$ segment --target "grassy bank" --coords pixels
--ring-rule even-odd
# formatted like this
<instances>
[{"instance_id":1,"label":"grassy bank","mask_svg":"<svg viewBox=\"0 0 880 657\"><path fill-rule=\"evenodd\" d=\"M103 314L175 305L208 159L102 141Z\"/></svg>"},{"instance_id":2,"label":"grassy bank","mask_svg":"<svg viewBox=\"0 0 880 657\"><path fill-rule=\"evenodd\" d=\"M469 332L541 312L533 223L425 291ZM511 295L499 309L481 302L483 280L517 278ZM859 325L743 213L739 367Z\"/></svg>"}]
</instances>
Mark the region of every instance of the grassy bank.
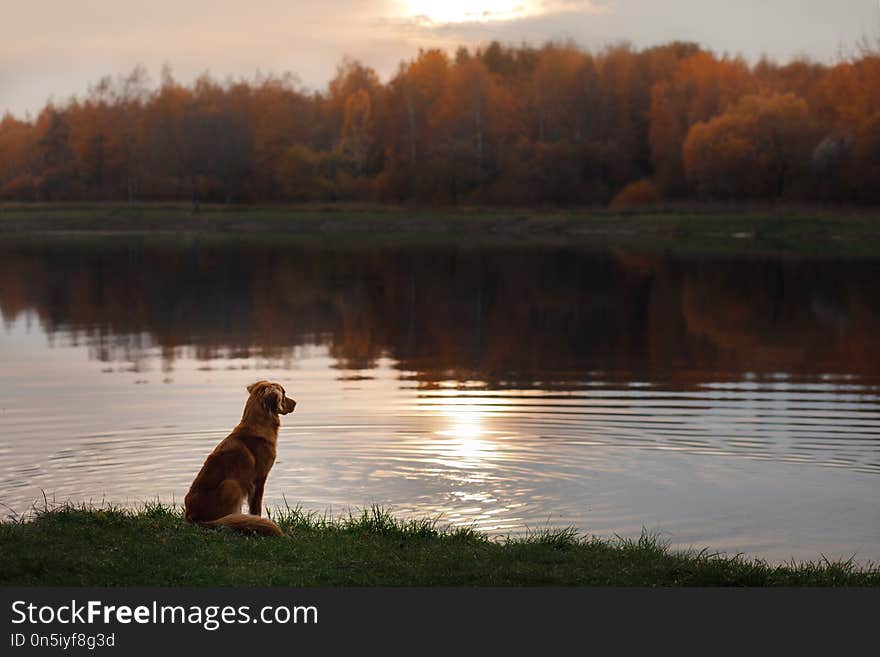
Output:
<instances>
[{"instance_id":1,"label":"grassy bank","mask_svg":"<svg viewBox=\"0 0 880 657\"><path fill-rule=\"evenodd\" d=\"M177 510L156 504L134 512L115 509L81 509L66 507L37 514L31 521L0 525L0 585L46 585L413 586L880 586L880 570L873 567L860 569L851 563L823 563L774 566L762 562L701 552L677 553L647 535L636 540L583 538L569 530L539 532L517 540L496 541L468 529L443 530L434 521L400 521L378 509L336 520L289 510L272 515L289 537L282 539L239 535L227 530L206 530L186 524Z\"/></svg>"},{"instance_id":2,"label":"grassy bank","mask_svg":"<svg viewBox=\"0 0 880 657\"><path fill-rule=\"evenodd\" d=\"M687 207L641 212L615 212L604 210L553 210L408 208L388 205L204 206L196 213L190 205L161 204L0 204L0 236L40 233L75 234L185 234L333 240L355 240L359 242L459 242L540 241L684 250L872 255L880 254L880 213L836 209L721 207Z\"/></svg>"}]
</instances>

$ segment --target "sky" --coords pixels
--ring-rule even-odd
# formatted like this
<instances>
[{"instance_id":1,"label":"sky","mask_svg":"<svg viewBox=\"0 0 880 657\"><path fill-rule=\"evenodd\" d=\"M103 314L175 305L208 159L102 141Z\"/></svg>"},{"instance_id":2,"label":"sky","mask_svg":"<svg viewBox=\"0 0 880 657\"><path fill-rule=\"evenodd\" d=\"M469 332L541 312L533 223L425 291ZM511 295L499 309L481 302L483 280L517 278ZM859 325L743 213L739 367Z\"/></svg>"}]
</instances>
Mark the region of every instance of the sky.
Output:
<instances>
[{"instance_id":1,"label":"sky","mask_svg":"<svg viewBox=\"0 0 880 657\"><path fill-rule=\"evenodd\" d=\"M413 57L420 48L439 47L453 52L458 45L477 45L494 39L506 43L539 45L548 40L570 40L593 51L625 40L640 48L677 40L695 41L716 52L742 55L752 61L765 54L782 61L804 55L826 62L854 52L860 39L880 40L880 0L488 0L468 2L457 0L227 0L76 0L0 0L0 114L7 110L20 117L37 112L50 99L61 103L74 94L83 95L101 76L126 74L139 64L145 66L156 83L163 65L169 65L178 80L188 82L206 70L221 79L291 71L306 88L323 89L345 55L371 66L387 81L402 60Z\"/></svg>"}]
</instances>

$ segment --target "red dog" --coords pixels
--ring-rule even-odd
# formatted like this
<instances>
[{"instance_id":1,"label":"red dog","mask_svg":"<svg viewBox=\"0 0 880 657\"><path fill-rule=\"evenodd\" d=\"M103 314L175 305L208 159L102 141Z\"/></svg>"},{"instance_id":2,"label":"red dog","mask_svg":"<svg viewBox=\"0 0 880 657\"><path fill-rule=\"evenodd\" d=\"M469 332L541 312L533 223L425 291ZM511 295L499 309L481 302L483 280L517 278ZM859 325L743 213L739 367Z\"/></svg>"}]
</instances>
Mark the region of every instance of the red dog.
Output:
<instances>
[{"instance_id":1,"label":"red dog","mask_svg":"<svg viewBox=\"0 0 880 657\"><path fill-rule=\"evenodd\" d=\"M286 397L286 392L280 384L267 381L260 381L246 387L249 394L241 421L226 438L219 443L205 461L185 498L185 520L206 527L224 526L241 532L254 532L266 535L283 536L281 529L269 519L260 517L265 481L275 460L278 434L280 423L279 415L291 413L297 405L295 401ZM246 498L249 506L249 514L241 514L241 505Z\"/></svg>"}]
</instances>

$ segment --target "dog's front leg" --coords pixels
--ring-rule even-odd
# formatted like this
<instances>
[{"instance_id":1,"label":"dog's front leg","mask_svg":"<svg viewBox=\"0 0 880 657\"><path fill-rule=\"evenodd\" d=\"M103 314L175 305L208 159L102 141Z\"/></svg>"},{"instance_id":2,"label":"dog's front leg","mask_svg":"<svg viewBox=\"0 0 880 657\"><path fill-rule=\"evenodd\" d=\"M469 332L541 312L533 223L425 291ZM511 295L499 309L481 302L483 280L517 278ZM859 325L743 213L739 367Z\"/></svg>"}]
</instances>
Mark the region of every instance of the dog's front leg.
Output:
<instances>
[{"instance_id":1,"label":"dog's front leg","mask_svg":"<svg viewBox=\"0 0 880 657\"><path fill-rule=\"evenodd\" d=\"M266 478L265 476L256 480L248 499L249 505L249 514L260 516L262 507L262 500Z\"/></svg>"}]
</instances>

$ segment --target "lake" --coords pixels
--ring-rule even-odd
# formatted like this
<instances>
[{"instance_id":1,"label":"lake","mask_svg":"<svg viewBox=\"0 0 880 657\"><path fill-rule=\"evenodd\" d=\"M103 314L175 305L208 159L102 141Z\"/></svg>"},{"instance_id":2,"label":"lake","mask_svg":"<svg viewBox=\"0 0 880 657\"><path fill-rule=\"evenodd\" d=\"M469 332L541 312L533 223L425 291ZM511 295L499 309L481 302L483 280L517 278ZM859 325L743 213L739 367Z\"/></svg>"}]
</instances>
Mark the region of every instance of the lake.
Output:
<instances>
[{"instance_id":1,"label":"lake","mask_svg":"<svg viewBox=\"0 0 880 657\"><path fill-rule=\"evenodd\" d=\"M150 500L181 502L204 457L240 418L248 383L264 378L280 381L298 403L296 412L282 419L278 458L267 483L265 502L337 515L378 503L400 516L435 516L441 524L470 525L492 535L519 535L531 529L572 526L588 535L637 537L644 528L679 548L703 548L782 561L825 557L880 561L880 259L643 252L545 244L347 244L321 240L55 236L0 240L0 496L4 517L53 500L134 505Z\"/></svg>"}]
</instances>

